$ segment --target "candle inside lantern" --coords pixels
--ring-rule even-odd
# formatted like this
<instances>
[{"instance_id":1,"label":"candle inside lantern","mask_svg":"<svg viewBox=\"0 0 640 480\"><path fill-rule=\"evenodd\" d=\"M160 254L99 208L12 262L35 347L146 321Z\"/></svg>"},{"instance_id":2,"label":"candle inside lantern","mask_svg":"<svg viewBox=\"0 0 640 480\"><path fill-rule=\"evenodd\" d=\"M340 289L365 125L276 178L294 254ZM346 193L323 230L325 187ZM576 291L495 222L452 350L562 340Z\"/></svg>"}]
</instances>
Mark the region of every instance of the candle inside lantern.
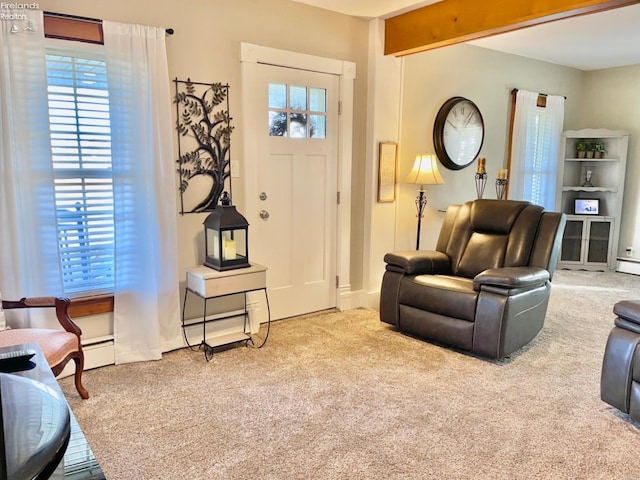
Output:
<instances>
[{"instance_id":1,"label":"candle inside lantern","mask_svg":"<svg viewBox=\"0 0 640 480\"><path fill-rule=\"evenodd\" d=\"M483 157L479 157L478 160L477 172L478 174L482 174L486 173L485 164L485 160L487 160Z\"/></svg>"},{"instance_id":2,"label":"candle inside lantern","mask_svg":"<svg viewBox=\"0 0 640 480\"><path fill-rule=\"evenodd\" d=\"M223 260L234 260L236 257L236 243L234 240L230 239L226 239L225 241L224 239L223 252Z\"/></svg>"}]
</instances>

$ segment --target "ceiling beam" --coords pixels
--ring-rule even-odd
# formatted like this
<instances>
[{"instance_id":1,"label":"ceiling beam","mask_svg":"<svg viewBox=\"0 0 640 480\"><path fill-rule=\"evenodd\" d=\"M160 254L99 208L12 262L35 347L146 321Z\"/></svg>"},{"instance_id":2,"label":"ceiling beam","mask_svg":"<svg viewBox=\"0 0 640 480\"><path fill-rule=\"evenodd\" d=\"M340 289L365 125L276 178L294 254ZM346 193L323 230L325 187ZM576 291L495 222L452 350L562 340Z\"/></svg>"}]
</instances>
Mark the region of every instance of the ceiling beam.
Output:
<instances>
[{"instance_id":1,"label":"ceiling beam","mask_svg":"<svg viewBox=\"0 0 640 480\"><path fill-rule=\"evenodd\" d=\"M640 0L456 0L443 0L438 2L385 20L385 55L401 56L468 41L539 24L585 14L595 13L640 3Z\"/></svg>"}]
</instances>

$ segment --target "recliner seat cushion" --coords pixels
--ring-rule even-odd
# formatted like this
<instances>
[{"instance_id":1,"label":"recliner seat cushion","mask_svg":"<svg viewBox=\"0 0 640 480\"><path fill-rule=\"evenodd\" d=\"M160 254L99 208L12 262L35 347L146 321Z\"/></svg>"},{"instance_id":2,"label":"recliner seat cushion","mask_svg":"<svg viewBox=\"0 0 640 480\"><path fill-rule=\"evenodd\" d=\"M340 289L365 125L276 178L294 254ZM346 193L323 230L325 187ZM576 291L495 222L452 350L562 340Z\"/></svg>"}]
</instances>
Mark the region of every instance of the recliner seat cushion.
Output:
<instances>
[{"instance_id":1,"label":"recliner seat cushion","mask_svg":"<svg viewBox=\"0 0 640 480\"><path fill-rule=\"evenodd\" d=\"M399 295L399 303L445 316L474 322L478 293L473 287L473 280L462 277L443 275L419 275L414 277L407 276L402 279Z\"/></svg>"}]
</instances>

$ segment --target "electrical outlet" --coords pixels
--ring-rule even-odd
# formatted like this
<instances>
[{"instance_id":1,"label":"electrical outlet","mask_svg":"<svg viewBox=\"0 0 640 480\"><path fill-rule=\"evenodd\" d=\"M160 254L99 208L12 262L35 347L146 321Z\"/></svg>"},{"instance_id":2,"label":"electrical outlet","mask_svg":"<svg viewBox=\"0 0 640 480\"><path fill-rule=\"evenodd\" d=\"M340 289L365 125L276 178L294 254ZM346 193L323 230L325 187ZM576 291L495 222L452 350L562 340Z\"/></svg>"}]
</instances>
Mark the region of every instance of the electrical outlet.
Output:
<instances>
[{"instance_id":1,"label":"electrical outlet","mask_svg":"<svg viewBox=\"0 0 640 480\"><path fill-rule=\"evenodd\" d=\"M625 253L627 257L632 257L633 255L633 249L632 247L628 247L625 249Z\"/></svg>"}]
</instances>

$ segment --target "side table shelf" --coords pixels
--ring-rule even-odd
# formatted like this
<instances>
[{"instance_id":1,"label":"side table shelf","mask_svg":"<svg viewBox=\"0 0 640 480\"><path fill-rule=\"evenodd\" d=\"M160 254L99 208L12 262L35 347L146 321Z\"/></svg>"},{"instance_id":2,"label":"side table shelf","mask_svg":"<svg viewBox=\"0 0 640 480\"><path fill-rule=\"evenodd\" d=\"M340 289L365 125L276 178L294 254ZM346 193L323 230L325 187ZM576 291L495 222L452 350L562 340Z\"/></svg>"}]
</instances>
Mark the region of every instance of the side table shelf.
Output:
<instances>
[{"instance_id":1,"label":"side table shelf","mask_svg":"<svg viewBox=\"0 0 640 480\"><path fill-rule=\"evenodd\" d=\"M245 347L250 345L256 348L261 348L267 341L271 323L271 317L266 285L266 267L253 263L249 267L223 271L218 271L203 265L186 269L186 288L182 311L182 327L185 342L189 348L193 348L188 339L186 331L185 314L188 293L194 294L203 300L202 329L202 340L198 348L204 349L205 357L208 362L212 357L214 347L245 341ZM230 318L237 317L237 313L232 314L207 320L207 302L214 299L218 299L237 294L243 294L243 310L241 314L244 318L242 331L217 336L213 345L207 341L207 324ZM247 293L260 290L264 291L267 309L267 330L264 339L255 342L248 327Z\"/></svg>"}]
</instances>

